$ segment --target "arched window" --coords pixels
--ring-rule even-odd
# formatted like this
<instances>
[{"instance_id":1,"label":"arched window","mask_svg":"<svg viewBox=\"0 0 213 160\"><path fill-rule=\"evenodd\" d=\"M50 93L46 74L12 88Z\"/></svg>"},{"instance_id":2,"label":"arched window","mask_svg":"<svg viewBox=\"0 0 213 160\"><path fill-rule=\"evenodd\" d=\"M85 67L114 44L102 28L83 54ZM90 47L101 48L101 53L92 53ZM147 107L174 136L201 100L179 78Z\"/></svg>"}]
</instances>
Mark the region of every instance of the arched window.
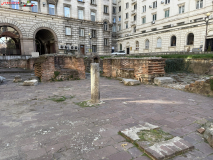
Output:
<instances>
[{"instance_id":1,"label":"arched window","mask_svg":"<svg viewBox=\"0 0 213 160\"><path fill-rule=\"evenodd\" d=\"M149 49L149 40L146 40L145 43L145 49Z\"/></svg>"},{"instance_id":2,"label":"arched window","mask_svg":"<svg viewBox=\"0 0 213 160\"><path fill-rule=\"evenodd\" d=\"M162 46L162 40L163 39L159 38L157 40L157 48L161 48Z\"/></svg>"},{"instance_id":3,"label":"arched window","mask_svg":"<svg viewBox=\"0 0 213 160\"><path fill-rule=\"evenodd\" d=\"M194 43L194 34L193 33L189 33L187 39L187 45L193 45Z\"/></svg>"},{"instance_id":4,"label":"arched window","mask_svg":"<svg viewBox=\"0 0 213 160\"><path fill-rule=\"evenodd\" d=\"M176 46L176 36L172 36L171 39L171 46Z\"/></svg>"},{"instance_id":5,"label":"arched window","mask_svg":"<svg viewBox=\"0 0 213 160\"><path fill-rule=\"evenodd\" d=\"M108 26L107 22L104 22L104 30L107 31L108 30Z\"/></svg>"},{"instance_id":6,"label":"arched window","mask_svg":"<svg viewBox=\"0 0 213 160\"><path fill-rule=\"evenodd\" d=\"M136 41L136 50L139 50L139 43L140 42Z\"/></svg>"}]
</instances>

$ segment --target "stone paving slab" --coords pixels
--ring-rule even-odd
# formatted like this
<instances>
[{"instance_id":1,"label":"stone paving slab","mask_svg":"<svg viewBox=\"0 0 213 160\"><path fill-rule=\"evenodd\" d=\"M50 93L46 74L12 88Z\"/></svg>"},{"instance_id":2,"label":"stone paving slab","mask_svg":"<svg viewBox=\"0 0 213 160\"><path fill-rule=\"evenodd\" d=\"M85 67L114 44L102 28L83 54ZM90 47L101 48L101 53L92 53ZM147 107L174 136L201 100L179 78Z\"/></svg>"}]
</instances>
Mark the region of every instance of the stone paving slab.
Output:
<instances>
[{"instance_id":1,"label":"stone paving slab","mask_svg":"<svg viewBox=\"0 0 213 160\"><path fill-rule=\"evenodd\" d=\"M145 140L140 138L137 133L141 131L153 130L154 129L159 129L159 127L145 122L142 124L140 124L136 126L122 130L120 133L123 136L127 139L129 139L132 143L136 144L136 145L153 159L156 160L162 160L171 158L175 156L176 155L181 154L187 151L194 149L194 146L185 140L179 137L175 137L171 139L164 141L154 143L154 145L148 141ZM152 136L150 135L149 135L150 137Z\"/></svg>"}]
</instances>

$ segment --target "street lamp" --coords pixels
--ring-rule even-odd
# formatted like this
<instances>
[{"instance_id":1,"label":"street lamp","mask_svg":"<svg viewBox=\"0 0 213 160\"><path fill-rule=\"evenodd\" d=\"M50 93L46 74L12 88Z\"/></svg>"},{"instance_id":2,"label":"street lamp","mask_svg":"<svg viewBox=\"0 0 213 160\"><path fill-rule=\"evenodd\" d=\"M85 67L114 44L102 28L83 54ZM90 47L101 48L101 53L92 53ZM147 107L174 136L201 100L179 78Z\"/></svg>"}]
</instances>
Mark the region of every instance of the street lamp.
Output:
<instances>
[{"instance_id":1,"label":"street lamp","mask_svg":"<svg viewBox=\"0 0 213 160\"><path fill-rule=\"evenodd\" d=\"M91 33L89 33L90 43L90 55L92 53L91 48L91 42L92 36L91 38Z\"/></svg>"},{"instance_id":2,"label":"street lamp","mask_svg":"<svg viewBox=\"0 0 213 160\"><path fill-rule=\"evenodd\" d=\"M205 41L204 48L205 46L204 51L204 52L207 51L207 32L208 28L209 16L212 14L208 13L205 15L208 17L205 17L206 26L206 30Z\"/></svg>"}]
</instances>

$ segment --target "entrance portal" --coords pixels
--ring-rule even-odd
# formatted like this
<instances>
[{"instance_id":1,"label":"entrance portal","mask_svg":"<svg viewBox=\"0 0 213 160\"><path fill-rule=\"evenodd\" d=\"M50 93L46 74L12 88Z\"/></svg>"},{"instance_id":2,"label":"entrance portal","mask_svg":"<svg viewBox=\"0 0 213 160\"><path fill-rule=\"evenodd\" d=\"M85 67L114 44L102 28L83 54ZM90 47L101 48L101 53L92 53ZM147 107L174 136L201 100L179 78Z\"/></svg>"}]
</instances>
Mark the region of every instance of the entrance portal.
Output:
<instances>
[{"instance_id":1,"label":"entrance portal","mask_svg":"<svg viewBox=\"0 0 213 160\"><path fill-rule=\"evenodd\" d=\"M20 36L18 32L18 30L17 32L14 28L7 26L1 26L0 29L0 54L5 55L21 55L21 49L20 40Z\"/></svg>"},{"instance_id":2,"label":"entrance portal","mask_svg":"<svg viewBox=\"0 0 213 160\"><path fill-rule=\"evenodd\" d=\"M35 42L36 52L39 52L40 55L45 54L56 53L55 42L55 38L52 32L46 29L43 29L39 30L36 34L35 38Z\"/></svg>"},{"instance_id":3,"label":"entrance portal","mask_svg":"<svg viewBox=\"0 0 213 160\"><path fill-rule=\"evenodd\" d=\"M127 54L129 54L129 48L127 48Z\"/></svg>"},{"instance_id":4,"label":"entrance portal","mask_svg":"<svg viewBox=\"0 0 213 160\"><path fill-rule=\"evenodd\" d=\"M206 50L209 51L213 51L213 39L207 39L206 42L207 40L206 46Z\"/></svg>"},{"instance_id":5,"label":"entrance portal","mask_svg":"<svg viewBox=\"0 0 213 160\"><path fill-rule=\"evenodd\" d=\"M85 52L84 45L80 45L80 50L81 54L83 54L84 56Z\"/></svg>"}]
</instances>

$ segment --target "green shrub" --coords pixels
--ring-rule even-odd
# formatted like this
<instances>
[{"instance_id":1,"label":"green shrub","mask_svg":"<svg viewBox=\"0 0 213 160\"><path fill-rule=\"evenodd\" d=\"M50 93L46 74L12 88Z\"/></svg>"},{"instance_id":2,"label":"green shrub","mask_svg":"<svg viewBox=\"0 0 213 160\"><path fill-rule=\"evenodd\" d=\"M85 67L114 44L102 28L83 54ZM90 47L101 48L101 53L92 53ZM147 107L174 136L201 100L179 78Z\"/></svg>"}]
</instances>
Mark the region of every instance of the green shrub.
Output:
<instances>
[{"instance_id":1,"label":"green shrub","mask_svg":"<svg viewBox=\"0 0 213 160\"><path fill-rule=\"evenodd\" d=\"M213 79L210 79L210 85L212 92L213 90Z\"/></svg>"},{"instance_id":2,"label":"green shrub","mask_svg":"<svg viewBox=\"0 0 213 160\"><path fill-rule=\"evenodd\" d=\"M185 72L189 72L189 68L190 62L185 62L185 60L183 59L167 59L166 62L165 71L166 73L173 72L181 72L179 71Z\"/></svg>"},{"instance_id":3,"label":"green shrub","mask_svg":"<svg viewBox=\"0 0 213 160\"><path fill-rule=\"evenodd\" d=\"M59 76L60 72L58 71L54 71L54 78L57 78Z\"/></svg>"}]
</instances>

